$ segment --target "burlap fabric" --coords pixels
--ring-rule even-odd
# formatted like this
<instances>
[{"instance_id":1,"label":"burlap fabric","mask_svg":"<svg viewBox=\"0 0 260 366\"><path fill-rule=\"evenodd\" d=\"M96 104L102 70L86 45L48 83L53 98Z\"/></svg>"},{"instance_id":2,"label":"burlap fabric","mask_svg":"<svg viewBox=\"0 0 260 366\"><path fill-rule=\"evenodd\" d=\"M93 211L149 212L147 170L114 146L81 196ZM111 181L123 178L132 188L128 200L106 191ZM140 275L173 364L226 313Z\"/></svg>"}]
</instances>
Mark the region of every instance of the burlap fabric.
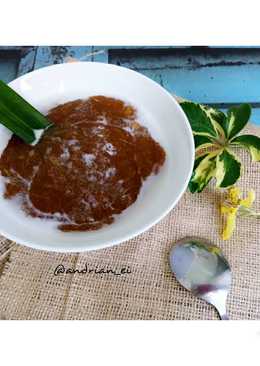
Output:
<instances>
[{"instance_id":1,"label":"burlap fabric","mask_svg":"<svg viewBox=\"0 0 260 366\"><path fill-rule=\"evenodd\" d=\"M227 304L230 319L260 319L260 231L259 220L242 218L238 222L238 229L230 241L223 242L220 237L221 222L218 207L222 195L211 186L202 193L193 195L187 192L176 207L158 224L145 233L116 247L82 254L61 254L34 250L13 243L3 238L0 239L0 318L5 319L217 319L217 314L211 306L200 300L195 298L188 292L180 287L171 273L168 262L169 250L178 239L190 235L208 238L221 247L232 267L233 275L232 289ZM254 188L258 198L257 203L259 211L260 183L260 173L259 164L251 163L247 153L242 152L241 157L244 162L244 172L239 184L244 191ZM54 269L61 263L67 268L83 269L86 263L91 267L120 269L128 266L132 273L119 276L111 274L61 274L54 277ZM259 129L250 127L254 132L259 134Z\"/></svg>"}]
</instances>

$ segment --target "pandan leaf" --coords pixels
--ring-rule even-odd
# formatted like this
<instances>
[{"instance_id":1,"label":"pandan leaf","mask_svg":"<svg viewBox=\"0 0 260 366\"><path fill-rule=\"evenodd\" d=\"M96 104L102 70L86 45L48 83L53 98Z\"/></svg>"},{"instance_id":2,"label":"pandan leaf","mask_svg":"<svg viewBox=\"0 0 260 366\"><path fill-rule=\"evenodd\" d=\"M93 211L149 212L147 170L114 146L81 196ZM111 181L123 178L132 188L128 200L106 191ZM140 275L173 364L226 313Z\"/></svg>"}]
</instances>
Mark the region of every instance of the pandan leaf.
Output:
<instances>
[{"instance_id":1,"label":"pandan leaf","mask_svg":"<svg viewBox=\"0 0 260 366\"><path fill-rule=\"evenodd\" d=\"M29 144L33 144L37 143L42 135L46 129L50 127L52 124L47 118L38 111L4 82L0 80L0 124L2 124L8 129L19 137L25 142Z\"/></svg>"},{"instance_id":2,"label":"pandan leaf","mask_svg":"<svg viewBox=\"0 0 260 366\"><path fill-rule=\"evenodd\" d=\"M260 160L260 139L258 136L252 135L240 135L232 140L231 144L233 145L237 145L242 146L248 149L251 155L253 161L259 162Z\"/></svg>"},{"instance_id":3,"label":"pandan leaf","mask_svg":"<svg viewBox=\"0 0 260 366\"><path fill-rule=\"evenodd\" d=\"M3 125L22 139L28 144L32 143L35 139L34 130L29 127L29 126L15 114L11 111L9 110L3 105L2 105L0 101L0 123Z\"/></svg>"},{"instance_id":4,"label":"pandan leaf","mask_svg":"<svg viewBox=\"0 0 260 366\"><path fill-rule=\"evenodd\" d=\"M3 105L13 113L27 124L33 129L43 129L48 127L52 124L46 117L37 110L29 103L22 97L18 94L11 88L0 79L0 100Z\"/></svg>"}]
</instances>

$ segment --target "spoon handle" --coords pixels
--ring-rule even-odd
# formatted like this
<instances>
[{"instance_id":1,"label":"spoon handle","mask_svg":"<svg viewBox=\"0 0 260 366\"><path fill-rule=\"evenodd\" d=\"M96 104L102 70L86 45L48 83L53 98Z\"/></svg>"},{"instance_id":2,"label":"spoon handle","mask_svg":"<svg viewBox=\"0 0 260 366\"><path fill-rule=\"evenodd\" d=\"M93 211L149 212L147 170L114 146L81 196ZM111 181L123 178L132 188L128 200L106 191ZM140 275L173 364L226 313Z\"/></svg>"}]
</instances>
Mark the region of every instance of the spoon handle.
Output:
<instances>
[{"instance_id":1,"label":"spoon handle","mask_svg":"<svg viewBox=\"0 0 260 366\"><path fill-rule=\"evenodd\" d=\"M220 314L219 312L220 319L223 320L229 320L229 318L227 314Z\"/></svg>"},{"instance_id":2,"label":"spoon handle","mask_svg":"<svg viewBox=\"0 0 260 366\"><path fill-rule=\"evenodd\" d=\"M227 304L219 302L221 303L215 304L214 305L218 313L221 320L229 320L229 318L227 314L226 307L226 305Z\"/></svg>"},{"instance_id":3,"label":"spoon handle","mask_svg":"<svg viewBox=\"0 0 260 366\"><path fill-rule=\"evenodd\" d=\"M208 294L203 296L204 300L205 300L214 306L218 313L221 320L229 320L227 313L226 306L226 299L227 295L225 291L221 290L220 290L213 293L208 293Z\"/></svg>"}]
</instances>

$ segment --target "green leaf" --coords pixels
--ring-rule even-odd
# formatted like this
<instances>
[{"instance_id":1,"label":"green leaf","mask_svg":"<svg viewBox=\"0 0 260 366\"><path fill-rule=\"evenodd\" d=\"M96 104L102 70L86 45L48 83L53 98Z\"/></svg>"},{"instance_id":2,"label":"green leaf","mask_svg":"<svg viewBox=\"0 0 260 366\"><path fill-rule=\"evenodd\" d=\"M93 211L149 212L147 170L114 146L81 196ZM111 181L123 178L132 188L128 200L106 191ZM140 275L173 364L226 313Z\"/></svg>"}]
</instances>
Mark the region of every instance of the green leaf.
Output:
<instances>
[{"instance_id":1,"label":"green leaf","mask_svg":"<svg viewBox=\"0 0 260 366\"><path fill-rule=\"evenodd\" d=\"M206 154L196 159L195 161L193 173L189 184L189 188L192 193L199 192L200 192L204 189L211 179L215 175L216 163L216 157L218 153L216 152L211 152L213 153Z\"/></svg>"},{"instance_id":2,"label":"green leaf","mask_svg":"<svg viewBox=\"0 0 260 366\"><path fill-rule=\"evenodd\" d=\"M2 106L0 102L0 123L2 124L11 131L26 142L26 143L30 144L31 143L35 140L35 135L33 130L25 124L23 120L21 120L18 116L14 114L3 105Z\"/></svg>"},{"instance_id":3,"label":"green leaf","mask_svg":"<svg viewBox=\"0 0 260 366\"><path fill-rule=\"evenodd\" d=\"M2 81L0 79L0 101L4 106L15 114L29 126L33 129L43 129L51 125L51 122L23 98L18 94L15 91Z\"/></svg>"},{"instance_id":4,"label":"green leaf","mask_svg":"<svg viewBox=\"0 0 260 366\"><path fill-rule=\"evenodd\" d=\"M239 132L244 128L250 118L251 108L249 104L245 104L229 109L227 115L217 109L186 101L180 104L187 116L192 128L194 137L197 158L194 165L193 172L189 185L189 188L192 193L197 192L201 192L213 177L215 177L217 187L225 188L231 186L239 179L241 171L241 164L237 157L228 149L237 144L246 147L250 152L254 161L260 161L260 138L252 135L247 135L236 137Z\"/></svg>"},{"instance_id":5,"label":"green leaf","mask_svg":"<svg viewBox=\"0 0 260 366\"><path fill-rule=\"evenodd\" d=\"M204 111L205 111L207 115L210 119L215 129L220 136L224 138L225 137L227 137L226 122L226 115L221 111L217 109L211 107L205 106L201 106Z\"/></svg>"},{"instance_id":6,"label":"green leaf","mask_svg":"<svg viewBox=\"0 0 260 366\"><path fill-rule=\"evenodd\" d=\"M251 114L251 106L248 104L241 104L240 106L236 107L230 108L227 113L227 118L225 122L225 126L227 133L227 137L230 139L238 134L245 126L248 122Z\"/></svg>"},{"instance_id":7,"label":"green leaf","mask_svg":"<svg viewBox=\"0 0 260 366\"><path fill-rule=\"evenodd\" d=\"M240 135L232 140L231 144L233 145L237 145L242 146L248 149L251 155L253 161L255 161L259 162L260 160L260 139L258 136L252 135Z\"/></svg>"},{"instance_id":8,"label":"green leaf","mask_svg":"<svg viewBox=\"0 0 260 366\"><path fill-rule=\"evenodd\" d=\"M206 148L213 145L212 140L206 136L194 135L194 139L195 145L196 150L203 149L201 148Z\"/></svg>"},{"instance_id":9,"label":"green leaf","mask_svg":"<svg viewBox=\"0 0 260 366\"><path fill-rule=\"evenodd\" d=\"M239 179L241 171L241 164L237 157L231 153L228 149L224 149L221 154L218 155L216 161L216 180L217 178L216 186L221 188L225 188L230 186L234 184Z\"/></svg>"},{"instance_id":10,"label":"green leaf","mask_svg":"<svg viewBox=\"0 0 260 366\"><path fill-rule=\"evenodd\" d=\"M217 134L213 124L212 123L210 119L200 105L190 102L182 102L180 104L187 117L189 121L194 134L197 135L205 136L210 137L217 137Z\"/></svg>"}]
</instances>

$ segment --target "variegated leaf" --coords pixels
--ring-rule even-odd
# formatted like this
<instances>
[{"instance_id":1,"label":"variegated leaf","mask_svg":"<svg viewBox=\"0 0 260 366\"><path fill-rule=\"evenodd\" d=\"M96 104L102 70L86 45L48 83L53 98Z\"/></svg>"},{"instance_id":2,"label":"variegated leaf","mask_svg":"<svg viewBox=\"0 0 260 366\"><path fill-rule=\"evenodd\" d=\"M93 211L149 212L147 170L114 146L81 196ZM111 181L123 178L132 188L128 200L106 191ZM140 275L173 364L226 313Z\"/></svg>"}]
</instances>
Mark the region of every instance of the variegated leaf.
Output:
<instances>
[{"instance_id":1,"label":"variegated leaf","mask_svg":"<svg viewBox=\"0 0 260 366\"><path fill-rule=\"evenodd\" d=\"M251 155L253 161L255 161L259 162L260 160L260 139L258 136L252 135L242 135L237 137L232 140L231 144L236 145L242 146L248 149Z\"/></svg>"},{"instance_id":2,"label":"variegated leaf","mask_svg":"<svg viewBox=\"0 0 260 366\"><path fill-rule=\"evenodd\" d=\"M250 105L245 103L237 107L230 108L227 113L227 117L225 121L225 128L227 132L227 137L230 139L237 135L245 126L248 122L251 114L251 107Z\"/></svg>"},{"instance_id":3,"label":"variegated leaf","mask_svg":"<svg viewBox=\"0 0 260 366\"><path fill-rule=\"evenodd\" d=\"M214 126L211 121L210 119L200 105L190 102L185 101L185 102L180 103L181 106L187 117L189 121L194 134L194 135L198 135L210 137L217 137L217 133Z\"/></svg>"},{"instance_id":4,"label":"variegated leaf","mask_svg":"<svg viewBox=\"0 0 260 366\"><path fill-rule=\"evenodd\" d=\"M221 154L218 155L216 159L216 172L215 174L217 182L216 181L216 186L222 188L226 188L234 184L239 179L241 171L241 163L235 155L231 153L228 149L224 149Z\"/></svg>"},{"instance_id":5,"label":"variegated leaf","mask_svg":"<svg viewBox=\"0 0 260 366\"><path fill-rule=\"evenodd\" d=\"M207 148L213 145L212 140L206 136L195 135L194 138L195 145L196 151Z\"/></svg>"},{"instance_id":6,"label":"variegated leaf","mask_svg":"<svg viewBox=\"0 0 260 366\"><path fill-rule=\"evenodd\" d=\"M216 152L211 152L213 153L206 154L196 159L195 161L193 173L189 184L189 188L192 193L199 192L201 192L209 182L214 175L215 175L216 163L216 157L218 153Z\"/></svg>"},{"instance_id":7,"label":"variegated leaf","mask_svg":"<svg viewBox=\"0 0 260 366\"><path fill-rule=\"evenodd\" d=\"M222 112L220 110L202 105L202 109L204 110L211 121L215 129L221 138L223 138L227 137L226 124L226 115Z\"/></svg>"}]
</instances>

